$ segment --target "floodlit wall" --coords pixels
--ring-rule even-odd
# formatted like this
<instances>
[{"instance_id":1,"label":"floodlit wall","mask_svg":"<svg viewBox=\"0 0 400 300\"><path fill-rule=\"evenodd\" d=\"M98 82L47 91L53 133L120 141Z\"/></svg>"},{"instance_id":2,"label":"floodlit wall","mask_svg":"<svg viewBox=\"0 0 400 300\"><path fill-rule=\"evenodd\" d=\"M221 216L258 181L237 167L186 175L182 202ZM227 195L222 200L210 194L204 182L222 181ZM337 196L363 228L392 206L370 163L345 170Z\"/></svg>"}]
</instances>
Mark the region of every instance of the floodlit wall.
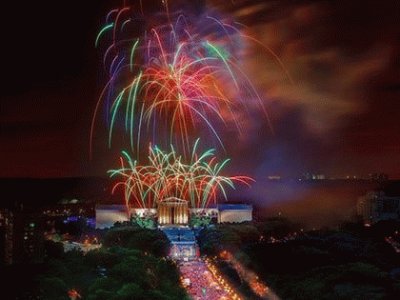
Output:
<instances>
[{"instance_id":1,"label":"floodlit wall","mask_svg":"<svg viewBox=\"0 0 400 300\"><path fill-rule=\"evenodd\" d=\"M227 210L223 210L219 211L219 223L240 223L248 221L252 221L252 209L225 209Z\"/></svg>"},{"instance_id":2,"label":"floodlit wall","mask_svg":"<svg viewBox=\"0 0 400 300\"><path fill-rule=\"evenodd\" d=\"M120 206L115 205L104 207L96 207L96 229L100 229L112 227L116 222L121 222L128 221L129 219L127 214L126 207L122 205Z\"/></svg>"},{"instance_id":3,"label":"floodlit wall","mask_svg":"<svg viewBox=\"0 0 400 300\"><path fill-rule=\"evenodd\" d=\"M239 223L248 221L252 221L252 205L222 205L218 208L204 209L190 209L190 213L203 213L209 216L218 216L218 223ZM96 228L100 229L112 227L117 222L129 221L125 205L101 205L96 207ZM157 215L157 209L143 209L133 208L131 211L131 216L136 214L142 217L146 215Z\"/></svg>"},{"instance_id":4,"label":"floodlit wall","mask_svg":"<svg viewBox=\"0 0 400 300\"><path fill-rule=\"evenodd\" d=\"M132 209L131 210L131 215L135 215L135 214L141 217L148 216L153 216L157 214L157 209L153 208L134 208Z\"/></svg>"},{"instance_id":5,"label":"floodlit wall","mask_svg":"<svg viewBox=\"0 0 400 300\"><path fill-rule=\"evenodd\" d=\"M191 208L190 211L191 214L203 214L207 216L213 217L218 215L218 209L216 208Z\"/></svg>"}]
</instances>

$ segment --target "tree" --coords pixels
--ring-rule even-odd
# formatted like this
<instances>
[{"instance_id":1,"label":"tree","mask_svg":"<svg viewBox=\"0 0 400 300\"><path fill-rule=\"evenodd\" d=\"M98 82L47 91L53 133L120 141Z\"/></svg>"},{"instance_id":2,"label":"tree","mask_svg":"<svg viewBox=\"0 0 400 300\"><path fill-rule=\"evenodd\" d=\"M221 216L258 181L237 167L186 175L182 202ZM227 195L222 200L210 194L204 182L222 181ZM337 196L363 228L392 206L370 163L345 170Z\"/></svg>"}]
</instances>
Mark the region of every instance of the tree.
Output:
<instances>
[{"instance_id":1,"label":"tree","mask_svg":"<svg viewBox=\"0 0 400 300\"><path fill-rule=\"evenodd\" d=\"M46 300L68 300L68 298L67 294L68 288L64 281L61 279L57 277L46 277L48 278L44 278L41 282L41 294L43 299Z\"/></svg>"},{"instance_id":2,"label":"tree","mask_svg":"<svg viewBox=\"0 0 400 300\"><path fill-rule=\"evenodd\" d=\"M44 243L44 247L46 255L50 258L60 258L63 256L64 252L63 244L59 242L55 242L50 240L46 240Z\"/></svg>"},{"instance_id":3,"label":"tree","mask_svg":"<svg viewBox=\"0 0 400 300\"><path fill-rule=\"evenodd\" d=\"M144 299L143 295L144 291L138 284L134 283L127 283L122 286L117 292L117 299L120 300L143 299Z\"/></svg>"}]
</instances>

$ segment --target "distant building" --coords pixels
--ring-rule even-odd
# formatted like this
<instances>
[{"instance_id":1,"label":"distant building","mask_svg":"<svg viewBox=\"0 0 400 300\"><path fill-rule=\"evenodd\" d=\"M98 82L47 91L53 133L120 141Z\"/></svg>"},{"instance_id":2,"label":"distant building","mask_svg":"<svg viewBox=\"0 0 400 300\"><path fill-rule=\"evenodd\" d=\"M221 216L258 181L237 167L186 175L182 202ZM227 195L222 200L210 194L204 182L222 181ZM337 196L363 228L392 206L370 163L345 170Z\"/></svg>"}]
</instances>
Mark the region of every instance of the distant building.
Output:
<instances>
[{"instance_id":1,"label":"distant building","mask_svg":"<svg viewBox=\"0 0 400 300\"><path fill-rule=\"evenodd\" d=\"M218 212L219 210L218 221L220 223L239 223L248 221L252 221L253 210L252 205L240 204L220 204L222 205L218 205Z\"/></svg>"},{"instance_id":2,"label":"distant building","mask_svg":"<svg viewBox=\"0 0 400 300\"><path fill-rule=\"evenodd\" d=\"M13 216L12 212L6 209L2 209L4 210L0 210L0 265L8 265L12 264L13 260L13 231L14 233L13 224Z\"/></svg>"},{"instance_id":3,"label":"distant building","mask_svg":"<svg viewBox=\"0 0 400 300\"><path fill-rule=\"evenodd\" d=\"M90 251L100 249L102 245L100 244L85 243L81 243L69 241L62 241L64 252L67 252L75 250L81 251L85 254Z\"/></svg>"},{"instance_id":4,"label":"distant building","mask_svg":"<svg viewBox=\"0 0 400 300\"><path fill-rule=\"evenodd\" d=\"M26 213L22 211L17 211L13 212L8 210L0 210L0 247L1 263L5 265L16 263L33 263L42 262L44 255L44 240L42 223L40 215Z\"/></svg>"},{"instance_id":5,"label":"distant building","mask_svg":"<svg viewBox=\"0 0 400 300\"><path fill-rule=\"evenodd\" d=\"M152 216L157 220L159 225L164 226L176 225L181 226L187 226L191 215L204 215L216 220L219 223L227 222L234 223L239 223L247 221L252 221L252 214L253 210L252 205L240 204L222 204L212 208L188 208L183 200L179 201L172 199L161 203L158 208L145 209L141 208L132 208L128 211L126 205L97 205L95 209L96 221L96 228L100 229L112 227L117 222L125 222L130 220L131 216L138 215L141 217L148 216Z\"/></svg>"},{"instance_id":6,"label":"distant building","mask_svg":"<svg viewBox=\"0 0 400 300\"><path fill-rule=\"evenodd\" d=\"M124 222L129 220L127 209L125 205L99 205L95 207L96 228L100 229L112 227L115 223L120 222Z\"/></svg>"},{"instance_id":7,"label":"distant building","mask_svg":"<svg viewBox=\"0 0 400 300\"><path fill-rule=\"evenodd\" d=\"M379 221L386 220L400 220L400 197L392 197L386 196L383 191L368 192L365 196L359 198L357 204L357 214L363 218L365 224L373 224Z\"/></svg>"},{"instance_id":8,"label":"distant building","mask_svg":"<svg viewBox=\"0 0 400 300\"><path fill-rule=\"evenodd\" d=\"M94 216L94 205L89 202L83 202L76 199L68 200L63 199L60 203L47 206L42 209L42 213L47 217L47 219L54 217L55 218L59 217L78 216L90 218Z\"/></svg>"},{"instance_id":9,"label":"distant building","mask_svg":"<svg viewBox=\"0 0 400 300\"><path fill-rule=\"evenodd\" d=\"M14 212L14 225L13 244L14 242L13 251L14 263L35 263L42 262L44 255L44 233L43 228L42 219L40 215L21 212Z\"/></svg>"},{"instance_id":10,"label":"distant building","mask_svg":"<svg viewBox=\"0 0 400 300\"><path fill-rule=\"evenodd\" d=\"M300 179L309 180L325 180L326 178L327 177L323 174L306 173L304 173Z\"/></svg>"},{"instance_id":11,"label":"distant building","mask_svg":"<svg viewBox=\"0 0 400 300\"><path fill-rule=\"evenodd\" d=\"M171 246L169 256L175 259L192 259L200 256L199 248L196 242L195 236L193 231L188 228L170 227L166 227L162 229L171 243Z\"/></svg>"},{"instance_id":12,"label":"distant building","mask_svg":"<svg viewBox=\"0 0 400 300\"><path fill-rule=\"evenodd\" d=\"M373 174L369 174L369 178L370 180L379 181L386 181L390 178L389 177L387 174L383 173L371 173Z\"/></svg>"}]
</instances>

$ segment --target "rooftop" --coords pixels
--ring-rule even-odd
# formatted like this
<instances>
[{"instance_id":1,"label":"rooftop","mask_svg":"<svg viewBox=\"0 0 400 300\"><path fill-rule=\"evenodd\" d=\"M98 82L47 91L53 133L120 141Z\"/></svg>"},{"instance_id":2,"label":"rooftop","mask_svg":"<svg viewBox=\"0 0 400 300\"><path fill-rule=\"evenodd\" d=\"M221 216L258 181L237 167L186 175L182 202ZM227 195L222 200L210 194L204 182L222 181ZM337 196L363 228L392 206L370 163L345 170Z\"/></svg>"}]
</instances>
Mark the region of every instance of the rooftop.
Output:
<instances>
[{"instance_id":1,"label":"rooftop","mask_svg":"<svg viewBox=\"0 0 400 300\"><path fill-rule=\"evenodd\" d=\"M222 211L225 210L252 210L252 205L246 204L222 204L218 205L218 210Z\"/></svg>"}]
</instances>

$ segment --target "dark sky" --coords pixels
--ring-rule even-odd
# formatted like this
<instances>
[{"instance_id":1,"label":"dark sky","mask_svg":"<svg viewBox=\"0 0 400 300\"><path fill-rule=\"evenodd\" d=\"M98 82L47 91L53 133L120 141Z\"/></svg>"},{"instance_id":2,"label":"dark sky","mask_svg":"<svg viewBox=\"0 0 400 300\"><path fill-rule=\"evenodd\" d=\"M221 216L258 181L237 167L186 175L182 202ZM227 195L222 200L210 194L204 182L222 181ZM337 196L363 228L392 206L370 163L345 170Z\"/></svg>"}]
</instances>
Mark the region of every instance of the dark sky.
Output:
<instances>
[{"instance_id":1,"label":"dark sky","mask_svg":"<svg viewBox=\"0 0 400 300\"><path fill-rule=\"evenodd\" d=\"M248 45L242 63L265 103L273 122L274 134L269 130L266 120L248 117L246 135L227 143L227 156L232 158L231 168L258 178L273 174L291 176L308 171L325 173L330 176L363 175L373 172L386 172L392 177L400 177L400 25L400 1L231 1L215 0L208 5L248 26L246 31L270 47L282 60L294 80L292 84L271 56L267 55L254 45ZM58 1L39 0L3 6L2 27L2 78L0 120L1 177L53 177L101 175L116 162L115 155L117 150L107 151L106 147L95 149L93 159L89 161L89 133L91 120L97 98L106 79L102 71L99 51L94 48L94 40L108 10L121 2L117 1L82 0ZM99 133L97 141L106 138Z\"/></svg>"}]
</instances>

